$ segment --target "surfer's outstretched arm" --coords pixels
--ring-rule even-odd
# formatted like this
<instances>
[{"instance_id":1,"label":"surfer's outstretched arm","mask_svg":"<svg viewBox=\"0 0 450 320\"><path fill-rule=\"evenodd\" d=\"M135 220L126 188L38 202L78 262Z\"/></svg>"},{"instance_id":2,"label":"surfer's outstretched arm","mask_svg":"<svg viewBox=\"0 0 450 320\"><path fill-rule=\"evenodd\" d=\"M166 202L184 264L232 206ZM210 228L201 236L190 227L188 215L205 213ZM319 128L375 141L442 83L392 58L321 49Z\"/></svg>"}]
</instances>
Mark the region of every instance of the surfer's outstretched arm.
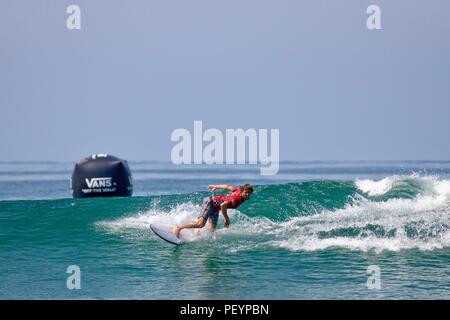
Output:
<instances>
[{"instance_id":1,"label":"surfer's outstretched arm","mask_svg":"<svg viewBox=\"0 0 450 320\"><path fill-rule=\"evenodd\" d=\"M214 191L217 189L221 189L231 191L233 191L237 189L238 188L233 186L227 185L209 185L208 188L209 190Z\"/></svg>"}]
</instances>

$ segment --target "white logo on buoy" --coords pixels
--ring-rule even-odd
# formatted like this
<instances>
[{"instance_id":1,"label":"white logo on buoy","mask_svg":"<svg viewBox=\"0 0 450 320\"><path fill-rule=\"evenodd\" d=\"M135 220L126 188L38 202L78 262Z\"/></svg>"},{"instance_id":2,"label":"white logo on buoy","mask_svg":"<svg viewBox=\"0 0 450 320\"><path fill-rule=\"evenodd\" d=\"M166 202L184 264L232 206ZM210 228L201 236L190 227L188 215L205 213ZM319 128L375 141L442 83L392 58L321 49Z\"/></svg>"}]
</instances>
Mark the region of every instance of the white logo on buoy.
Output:
<instances>
[{"instance_id":1,"label":"white logo on buoy","mask_svg":"<svg viewBox=\"0 0 450 320\"><path fill-rule=\"evenodd\" d=\"M110 177L100 177L96 178L92 178L90 179L86 178L85 181L89 189L90 188L94 188L111 187L112 185L112 178Z\"/></svg>"},{"instance_id":2,"label":"white logo on buoy","mask_svg":"<svg viewBox=\"0 0 450 320\"><path fill-rule=\"evenodd\" d=\"M90 157L94 160L97 158L107 158L108 155L106 154L94 154Z\"/></svg>"}]
</instances>

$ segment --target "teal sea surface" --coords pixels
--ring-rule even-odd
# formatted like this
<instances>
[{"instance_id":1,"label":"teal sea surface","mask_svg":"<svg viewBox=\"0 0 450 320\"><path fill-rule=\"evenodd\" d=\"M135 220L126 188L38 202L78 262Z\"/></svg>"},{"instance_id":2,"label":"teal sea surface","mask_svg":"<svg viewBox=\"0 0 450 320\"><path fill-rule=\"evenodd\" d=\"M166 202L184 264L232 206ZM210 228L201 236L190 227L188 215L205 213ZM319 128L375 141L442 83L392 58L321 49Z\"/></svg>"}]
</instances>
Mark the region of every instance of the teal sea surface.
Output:
<instances>
[{"instance_id":1,"label":"teal sea surface","mask_svg":"<svg viewBox=\"0 0 450 320\"><path fill-rule=\"evenodd\" d=\"M433 161L380 162L281 162L279 175L262 177L257 166L175 166L168 162L129 162L134 180L134 194L128 198L106 198L72 199L69 184L74 162L0 162L0 299L450 299L450 162ZM230 211L231 225L228 229L223 228L223 217L219 218L218 230L211 234L207 229L183 231L190 240L177 247L161 240L148 228L151 223L181 224L197 218L202 198L211 194L207 189L208 184L227 184L240 185L245 183L255 184L255 194L238 209ZM68 289L68 267L76 265L80 270L80 289ZM373 287L374 274L379 287Z\"/></svg>"}]
</instances>

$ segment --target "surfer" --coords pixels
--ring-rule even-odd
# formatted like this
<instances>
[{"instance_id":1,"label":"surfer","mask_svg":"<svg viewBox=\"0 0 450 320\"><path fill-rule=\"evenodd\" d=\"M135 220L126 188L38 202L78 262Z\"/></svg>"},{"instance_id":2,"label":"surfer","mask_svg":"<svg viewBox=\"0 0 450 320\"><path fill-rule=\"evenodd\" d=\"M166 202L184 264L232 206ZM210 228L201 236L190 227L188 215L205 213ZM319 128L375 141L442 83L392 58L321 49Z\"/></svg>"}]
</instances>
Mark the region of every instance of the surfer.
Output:
<instances>
[{"instance_id":1,"label":"surfer","mask_svg":"<svg viewBox=\"0 0 450 320\"><path fill-rule=\"evenodd\" d=\"M173 232L178 239L182 229L191 228L203 228L209 218L209 227L211 231L214 231L217 225L220 210L225 218L224 227L228 228L230 224L230 220L227 213L227 209L234 209L240 206L244 201L249 200L253 191L253 187L249 184L245 184L244 186L238 187L226 185L211 185L207 187L211 192L218 189L229 190L231 193L223 195L212 196L204 198L198 219L195 221L179 226L174 226Z\"/></svg>"}]
</instances>

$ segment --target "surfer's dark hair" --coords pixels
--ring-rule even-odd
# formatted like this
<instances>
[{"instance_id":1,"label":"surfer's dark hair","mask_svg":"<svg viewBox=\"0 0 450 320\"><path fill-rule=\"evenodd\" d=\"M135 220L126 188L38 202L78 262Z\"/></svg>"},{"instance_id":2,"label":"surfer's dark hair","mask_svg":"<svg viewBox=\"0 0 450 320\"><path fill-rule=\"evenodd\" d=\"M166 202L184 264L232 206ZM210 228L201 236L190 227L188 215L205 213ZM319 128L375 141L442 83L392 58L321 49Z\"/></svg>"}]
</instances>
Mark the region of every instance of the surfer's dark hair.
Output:
<instances>
[{"instance_id":1,"label":"surfer's dark hair","mask_svg":"<svg viewBox=\"0 0 450 320\"><path fill-rule=\"evenodd\" d=\"M249 191L251 193L255 192L254 191L253 186L250 184L245 184L239 188L243 191Z\"/></svg>"}]
</instances>

